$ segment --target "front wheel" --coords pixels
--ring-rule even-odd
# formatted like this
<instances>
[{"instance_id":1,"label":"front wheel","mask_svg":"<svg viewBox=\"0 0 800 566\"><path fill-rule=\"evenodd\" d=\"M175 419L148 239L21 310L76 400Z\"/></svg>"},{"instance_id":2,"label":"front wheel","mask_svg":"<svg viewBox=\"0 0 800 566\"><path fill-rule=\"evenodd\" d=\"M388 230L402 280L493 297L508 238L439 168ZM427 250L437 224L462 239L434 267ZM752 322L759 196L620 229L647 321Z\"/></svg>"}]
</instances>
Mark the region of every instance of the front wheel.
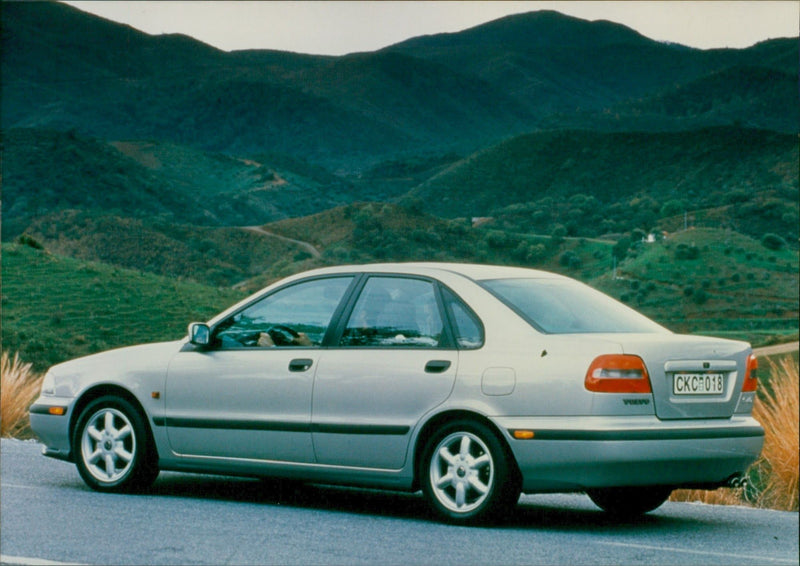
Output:
<instances>
[{"instance_id":1,"label":"front wheel","mask_svg":"<svg viewBox=\"0 0 800 566\"><path fill-rule=\"evenodd\" d=\"M139 412L125 399L109 396L96 399L87 405L78 419L74 437L75 459L79 473L88 486L98 491L115 492L131 491L148 487L156 478L158 471L153 449L150 444L145 423Z\"/></svg>"},{"instance_id":2,"label":"front wheel","mask_svg":"<svg viewBox=\"0 0 800 566\"><path fill-rule=\"evenodd\" d=\"M439 516L451 522L463 524L498 518L502 512L510 510L519 498L520 489L516 471L501 442L489 428L478 422L463 421L450 423L431 437L423 453L420 474L423 491L430 505Z\"/></svg>"},{"instance_id":3,"label":"front wheel","mask_svg":"<svg viewBox=\"0 0 800 566\"><path fill-rule=\"evenodd\" d=\"M610 514L622 518L638 516L656 509L668 499L672 491L672 487L654 486L637 487L624 487L596 489L587 491L587 494L596 505Z\"/></svg>"}]
</instances>

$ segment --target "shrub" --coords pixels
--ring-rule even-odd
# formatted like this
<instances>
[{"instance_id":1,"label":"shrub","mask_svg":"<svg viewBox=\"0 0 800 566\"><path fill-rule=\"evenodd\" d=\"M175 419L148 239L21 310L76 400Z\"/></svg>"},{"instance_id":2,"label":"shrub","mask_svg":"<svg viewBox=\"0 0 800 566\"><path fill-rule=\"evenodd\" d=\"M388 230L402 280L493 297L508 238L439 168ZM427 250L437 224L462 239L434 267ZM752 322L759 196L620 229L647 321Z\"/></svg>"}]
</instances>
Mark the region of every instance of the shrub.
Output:
<instances>
[{"instance_id":1,"label":"shrub","mask_svg":"<svg viewBox=\"0 0 800 566\"><path fill-rule=\"evenodd\" d=\"M770 250L776 251L782 249L786 246L786 241L780 236L776 234L772 233L766 233L762 238L761 242L763 246Z\"/></svg>"},{"instance_id":2,"label":"shrub","mask_svg":"<svg viewBox=\"0 0 800 566\"><path fill-rule=\"evenodd\" d=\"M692 300L699 305L704 304L708 299L708 295L704 288L700 287L702 288L696 290L693 294Z\"/></svg>"},{"instance_id":3,"label":"shrub","mask_svg":"<svg viewBox=\"0 0 800 566\"><path fill-rule=\"evenodd\" d=\"M578 255L571 251L567 251L561 255L559 261L561 265L571 269L576 269L581 267L582 261Z\"/></svg>"},{"instance_id":4,"label":"shrub","mask_svg":"<svg viewBox=\"0 0 800 566\"><path fill-rule=\"evenodd\" d=\"M41 243L31 236L27 234L23 234L19 236L18 241L19 244L27 246L33 249L42 250L45 248Z\"/></svg>"},{"instance_id":5,"label":"shrub","mask_svg":"<svg viewBox=\"0 0 800 566\"><path fill-rule=\"evenodd\" d=\"M494 230L491 230L486 233L485 240L490 247L496 249L504 248L508 247L511 243L510 239L505 232L498 231Z\"/></svg>"},{"instance_id":6,"label":"shrub","mask_svg":"<svg viewBox=\"0 0 800 566\"><path fill-rule=\"evenodd\" d=\"M551 232L551 245L555 247L559 246L563 243L564 239L568 234L567 228L560 224L556 224L553 228Z\"/></svg>"},{"instance_id":7,"label":"shrub","mask_svg":"<svg viewBox=\"0 0 800 566\"><path fill-rule=\"evenodd\" d=\"M2 392L0 399L0 436L5 437L28 438L32 437L28 415L29 407L39 394L42 377L31 372L32 364L21 362L17 353L11 360L7 352L3 352L0 361L0 388Z\"/></svg>"},{"instance_id":8,"label":"shrub","mask_svg":"<svg viewBox=\"0 0 800 566\"><path fill-rule=\"evenodd\" d=\"M686 244L681 243L677 247L675 251L675 258L679 260L692 260L697 259L700 255L700 250L696 246L692 245L690 246Z\"/></svg>"}]
</instances>

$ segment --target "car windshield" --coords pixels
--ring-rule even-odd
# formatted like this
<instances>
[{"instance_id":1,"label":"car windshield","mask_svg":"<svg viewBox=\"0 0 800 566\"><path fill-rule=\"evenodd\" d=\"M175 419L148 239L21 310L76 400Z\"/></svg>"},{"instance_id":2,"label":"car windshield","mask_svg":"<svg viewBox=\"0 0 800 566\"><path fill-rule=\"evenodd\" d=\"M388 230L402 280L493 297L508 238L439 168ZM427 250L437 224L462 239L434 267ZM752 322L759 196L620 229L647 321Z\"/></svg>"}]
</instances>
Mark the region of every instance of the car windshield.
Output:
<instances>
[{"instance_id":1,"label":"car windshield","mask_svg":"<svg viewBox=\"0 0 800 566\"><path fill-rule=\"evenodd\" d=\"M482 281L481 285L509 306L540 331L553 334L586 333L644 333L666 332L666 329L637 312L602 293L578 282L564 279L515 278Z\"/></svg>"}]
</instances>

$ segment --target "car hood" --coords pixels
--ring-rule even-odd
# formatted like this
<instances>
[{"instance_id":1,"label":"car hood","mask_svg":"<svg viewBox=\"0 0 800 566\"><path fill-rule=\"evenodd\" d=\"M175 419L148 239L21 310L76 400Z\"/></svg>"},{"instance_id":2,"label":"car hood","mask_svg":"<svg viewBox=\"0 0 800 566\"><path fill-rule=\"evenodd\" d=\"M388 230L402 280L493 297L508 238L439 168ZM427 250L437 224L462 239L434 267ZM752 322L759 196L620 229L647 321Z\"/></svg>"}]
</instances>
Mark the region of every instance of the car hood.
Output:
<instances>
[{"instance_id":1,"label":"car hood","mask_svg":"<svg viewBox=\"0 0 800 566\"><path fill-rule=\"evenodd\" d=\"M163 379L170 361L183 345L184 340L140 345L110 350L68 361L51 367L48 372L55 382L55 395L65 397L73 397L82 390L99 383L119 384L129 389L146 380Z\"/></svg>"}]
</instances>

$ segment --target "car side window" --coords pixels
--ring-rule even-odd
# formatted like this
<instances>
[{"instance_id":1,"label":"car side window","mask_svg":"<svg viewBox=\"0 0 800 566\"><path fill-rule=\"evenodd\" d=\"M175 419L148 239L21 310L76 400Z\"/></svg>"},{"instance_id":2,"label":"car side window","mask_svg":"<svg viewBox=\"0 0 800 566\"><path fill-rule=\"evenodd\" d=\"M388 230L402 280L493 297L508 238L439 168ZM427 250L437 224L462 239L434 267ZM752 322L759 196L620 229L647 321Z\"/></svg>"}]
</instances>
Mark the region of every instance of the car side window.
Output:
<instances>
[{"instance_id":1,"label":"car side window","mask_svg":"<svg viewBox=\"0 0 800 566\"><path fill-rule=\"evenodd\" d=\"M446 288L442 288L442 293L447 309L453 325L456 343L460 349L476 349L483 346L484 340L483 326L477 316L456 295Z\"/></svg>"},{"instance_id":2,"label":"car side window","mask_svg":"<svg viewBox=\"0 0 800 566\"><path fill-rule=\"evenodd\" d=\"M215 344L221 349L262 348L281 346L310 347L320 347L333 315L349 285L352 281L352 277L335 277L300 282L274 292L232 316L218 325L215 331Z\"/></svg>"},{"instance_id":3,"label":"car side window","mask_svg":"<svg viewBox=\"0 0 800 566\"><path fill-rule=\"evenodd\" d=\"M433 283L425 280L396 277L383 277L373 276L368 279L355 304L340 341L340 346L428 348L438 347L442 338L443 324L436 296L436 290Z\"/></svg>"}]
</instances>

